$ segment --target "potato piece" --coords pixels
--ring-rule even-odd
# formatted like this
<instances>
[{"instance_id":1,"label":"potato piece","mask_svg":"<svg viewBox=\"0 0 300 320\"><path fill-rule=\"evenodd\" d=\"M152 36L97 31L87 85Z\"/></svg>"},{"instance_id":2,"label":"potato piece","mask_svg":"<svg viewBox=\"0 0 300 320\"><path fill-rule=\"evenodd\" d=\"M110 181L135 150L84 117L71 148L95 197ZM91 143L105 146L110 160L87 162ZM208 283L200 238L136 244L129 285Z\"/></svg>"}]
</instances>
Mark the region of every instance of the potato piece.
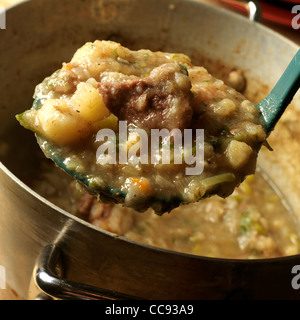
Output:
<instances>
[{"instance_id":1,"label":"potato piece","mask_svg":"<svg viewBox=\"0 0 300 320\"><path fill-rule=\"evenodd\" d=\"M244 74L242 70L232 70L229 74L227 80L228 84L236 90L240 92L242 92L245 90L246 84L246 79Z\"/></svg>"},{"instance_id":2,"label":"potato piece","mask_svg":"<svg viewBox=\"0 0 300 320\"><path fill-rule=\"evenodd\" d=\"M226 155L229 162L234 169L238 169L244 167L242 166L246 165L252 153L253 152L251 147L244 142L233 140L232 140L227 147L226 151Z\"/></svg>"},{"instance_id":3,"label":"potato piece","mask_svg":"<svg viewBox=\"0 0 300 320\"><path fill-rule=\"evenodd\" d=\"M76 62L80 62L87 59L87 57L93 58L102 56L101 55L101 47L97 46L94 44L90 42L87 42L87 43L77 50L73 56L71 63Z\"/></svg>"},{"instance_id":4,"label":"potato piece","mask_svg":"<svg viewBox=\"0 0 300 320\"><path fill-rule=\"evenodd\" d=\"M90 84L82 82L78 84L76 91L70 100L70 102L74 107L76 112L79 113L79 116L86 121L93 123L97 121L101 120L110 115L110 111L106 107L97 89Z\"/></svg>"},{"instance_id":5,"label":"potato piece","mask_svg":"<svg viewBox=\"0 0 300 320\"><path fill-rule=\"evenodd\" d=\"M214 109L215 114L216 114L219 116L226 117L231 115L237 108L237 107L233 100L226 98L222 100L221 100Z\"/></svg>"},{"instance_id":6,"label":"potato piece","mask_svg":"<svg viewBox=\"0 0 300 320\"><path fill-rule=\"evenodd\" d=\"M76 62L81 62L84 60L97 58L101 58L109 56L125 55L126 57L130 52L127 48L123 47L118 43L117 43L110 41L102 41L96 40L94 43L90 42L87 43L77 50L73 56L71 63Z\"/></svg>"},{"instance_id":7,"label":"potato piece","mask_svg":"<svg viewBox=\"0 0 300 320\"><path fill-rule=\"evenodd\" d=\"M48 99L44 104L37 112L37 116L39 131L45 138L60 145L67 144L71 143L75 141L80 140L80 138L85 137L89 129L86 122L79 118L76 113L72 113L70 108L65 101L57 99Z\"/></svg>"},{"instance_id":8,"label":"potato piece","mask_svg":"<svg viewBox=\"0 0 300 320\"><path fill-rule=\"evenodd\" d=\"M264 141L265 137L266 139L266 134L261 125L256 124L249 122L247 123L246 124L246 131L248 135L253 139L251 140L258 141Z\"/></svg>"}]
</instances>

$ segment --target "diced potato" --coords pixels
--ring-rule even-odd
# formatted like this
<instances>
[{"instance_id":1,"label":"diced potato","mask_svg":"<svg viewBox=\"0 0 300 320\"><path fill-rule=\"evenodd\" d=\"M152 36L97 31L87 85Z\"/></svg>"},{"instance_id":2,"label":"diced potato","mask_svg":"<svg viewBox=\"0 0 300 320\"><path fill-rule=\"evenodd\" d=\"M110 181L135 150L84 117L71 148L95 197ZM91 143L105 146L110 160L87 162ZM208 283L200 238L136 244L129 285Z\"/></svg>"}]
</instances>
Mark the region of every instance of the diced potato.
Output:
<instances>
[{"instance_id":1,"label":"diced potato","mask_svg":"<svg viewBox=\"0 0 300 320\"><path fill-rule=\"evenodd\" d=\"M106 117L110 114L110 112L105 105L97 89L92 86L92 85L88 83L83 82L78 84L77 89L70 101L74 107L76 112L79 113L79 116L86 121L91 122L95 122L101 120Z\"/></svg>"},{"instance_id":2,"label":"diced potato","mask_svg":"<svg viewBox=\"0 0 300 320\"><path fill-rule=\"evenodd\" d=\"M117 56L127 56L130 52L127 48L123 47L118 43L117 43L110 41L106 41L102 46L102 41L97 40L93 43L89 42L84 45L76 51L70 63L75 62L82 62L83 60L87 60L87 58L101 58L109 56L113 56L117 59Z\"/></svg>"},{"instance_id":3,"label":"diced potato","mask_svg":"<svg viewBox=\"0 0 300 320\"><path fill-rule=\"evenodd\" d=\"M255 124L250 122L246 124L246 131L249 136L255 141L258 140L258 141L262 141L265 139L266 135L266 134L261 125Z\"/></svg>"},{"instance_id":4,"label":"diced potato","mask_svg":"<svg viewBox=\"0 0 300 320\"><path fill-rule=\"evenodd\" d=\"M242 71L240 70L234 70L230 72L227 79L228 84L236 90L240 92L241 92L245 89L246 85L246 79Z\"/></svg>"},{"instance_id":5,"label":"diced potato","mask_svg":"<svg viewBox=\"0 0 300 320\"><path fill-rule=\"evenodd\" d=\"M255 114L258 112L257 108L255 108L255 105L248 100L244 100L241 104L241 108L245 111L243 112L247 112L254 115Z\"/></svg>"},{"instance_id":6,"label":"diced potato","mask_svg":"<svg viewBox=\"0 0 300 320\"><path fill-rule=\"evenodd\" d=\"M45 138L50 140L60 145L65 144L71 143L78 140L86 135L88 126L86 122L81 119L74 113L70 112L70 109L66 102L58 99L48 99L44 104L37 112L37 116L39 131Z\"/></svg>"},{"instance_id":7,"label":"diced potato","mask_svg":"<svg viewBox=\"0 0 300 320\"><path fill-rule=\"evenodd\" d=\"M237 108L236 104L230 99L226 98L222 100L221 100L214 109L214 111L217 115L225 117L231 115Z\"/></svg>"},{"instance_id":8,"label":"diced potato","mask_svg":"<svg viewBox=\"0 0 300 320\"><path fill-rule=\"evenodd\" d=\"M94 44L90 42L87 42L87 43L77 50L73 56L71 63L75 62L79 62L87 59L87 57L95 58L96 57L100 57L101 55L101 47L97 46Z\"/></svg>"},{"instance_id":9,"label":"diced potato","mask_svg":"<svg viewBox=\"0 0 300 320\"><path fill-rule=\"evenodd\" d=\"M232 140L227 147L226 151L226 155L229 162L234 169L238 169L243 167L248 162L249 158L253 152L251 147L249 146L244 142L236 141L237 140Z\"/></svg>"},{"instance_id":10,"label":"diced potato","mask_svg":"<svg viewBox=\"0 0 300 320\"><path fill-rule=\"evenodd\" d=\"M95 87L89 83L81 82L77 87L76 91L70 100L54 99L48 99L38 111L30 110L19 117L23 124L29 127L28 123L31 123L32 130L39 133L51 141L59 145L63 145L73 143L82 140L93 131L97 130L101 127L112 127L117 130L118 119L112 115L105 105L100 95ZM101 121L105 122L101 126ZM36 126L32 127L33 122Z\"/></svg>"}]
</instances>

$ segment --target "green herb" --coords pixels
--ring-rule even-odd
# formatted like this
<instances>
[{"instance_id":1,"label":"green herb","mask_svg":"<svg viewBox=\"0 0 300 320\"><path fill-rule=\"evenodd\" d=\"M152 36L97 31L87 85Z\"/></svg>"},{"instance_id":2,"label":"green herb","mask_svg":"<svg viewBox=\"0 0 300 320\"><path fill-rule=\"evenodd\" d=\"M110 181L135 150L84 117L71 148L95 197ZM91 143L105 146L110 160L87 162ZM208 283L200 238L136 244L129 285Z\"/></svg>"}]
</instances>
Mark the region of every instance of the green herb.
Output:
<instances>
[{"instance_id":1,"label":"green herb","mask_svg":"<svg viewBox=\"0 0 300 320\"><path fill-rule=\"evenodd\" d=\"M187 68L183 65L179 63L178 64L180 68L181 72L187 76L188 76L188 72Z\"/></svg>"},{"instance_id":2,"label":"green herb","mask_svg":"<svg viewBox=\"0 0 300 320\"><path fill-rule=\"evenodd\" d=\"M119 56L117 52L117 48L116 47L113 51L114 56L117 58L119 57Z\"/></svg>"},{"instance_id":3,"label":"green herb","mask_svg":"<svg viewBox=\"0 0 300 320\"><path fill-rule=\"evenodd\" d=\"M240 234L244 234L248 232L250 229L252 225L252 220L249 216L247 212L243 212L241 215L240 220Z\"/></svg>"},{"instance_id":4,"label":"green herb","mask_svg":"<svg viewBox=\"0 0 300 320\"><path fill-rule=\"evenodd\" d=\"M146 230L145 227L141 226L139 226L137 231L138 231L139 234L143 234Z\"/></svg>"},{"instance_id":5,"label":"green herb","mask_svg":"<svg viewBox=\"0 0 300 320\"><path fill-rule=\"evenodd\" d=\"M238 133L234 135L233 139L237 141L245 141L247 138L247 134L243 131L239 131Z\"/></svg>"},{"instance_id":6,"label":"green herb","mask_svg":"<svg viewBox=\"0 0 300 320\"><path fill-rule=\"evenodd\" d=\"M198 95L195 91L191 90L191 92L193 96L193 98L197 98L197 94Z\"/></svg>"},{"instance_id":7,"label":"green herb","mask_svg":"<svg viewBox=\"0 0 300 320\"><path fill-rule=\"evenodd\" d=\"M216 152L218 149L218 151L221 150L222 146L222 139L215 139L217 140L208 141L213 147Z\"/></svg>"},{"instance_id":8,"label":"green herb","mask_svg":"<svg viewBox=\"0 0 300 320\"><path fill-rule=\"evenodd\" d=\"M226 126L224 126L221 130L220 135L223 136L227 136L230 132L229 128Z\"/></svg>"},{"instance_id":9,"label":"green herb","mask_svg":"<svg viewBox=\"0 0 300 320\"><path fill-rule=\"evenodd\" d=\"M206 108L207 108L208 104L206 102L202 101L201 100L200 105L201 107Z\"/></svg>"},{"instance_id":10,"label":"green herb","mask_svg":"<svg viewBox=\"0 0 300 320\"><path fill-rule=\"evenodd\" d=\"M212 100L215 102L219 102L224 99L217 97Z\"/></svg>"},{"instance_id":11,"label":"green herb","mask_svg":"<svg viewBox=\"0 0 300 320\"><path fill-rule=\"evenodd\" d=\"M258 233L262 235L265 235L266 233L264 227L259 223L255 223L254 226L254 228L257 232Z\"/></svg>"}]
</instances>

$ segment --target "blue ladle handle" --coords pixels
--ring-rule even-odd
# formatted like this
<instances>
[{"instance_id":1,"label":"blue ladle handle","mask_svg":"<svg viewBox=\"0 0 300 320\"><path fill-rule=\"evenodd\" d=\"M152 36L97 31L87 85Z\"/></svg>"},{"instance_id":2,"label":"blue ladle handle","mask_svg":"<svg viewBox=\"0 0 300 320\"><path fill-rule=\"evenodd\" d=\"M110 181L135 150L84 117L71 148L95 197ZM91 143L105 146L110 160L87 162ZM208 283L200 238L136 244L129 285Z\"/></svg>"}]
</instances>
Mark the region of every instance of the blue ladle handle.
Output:
<instances>
[{"instance_id":1,"label":"blue ladle handle","mask_svg":"<svg viewBox=\"0 0 300 320\"><path fill-rule=\"evenodd\" d=\"M300 86L300 48L272 90L258 105L263 117L266 126L266 130L268 134L272 131L288 105L289 105Z\"/></svg>"}]
</instances>

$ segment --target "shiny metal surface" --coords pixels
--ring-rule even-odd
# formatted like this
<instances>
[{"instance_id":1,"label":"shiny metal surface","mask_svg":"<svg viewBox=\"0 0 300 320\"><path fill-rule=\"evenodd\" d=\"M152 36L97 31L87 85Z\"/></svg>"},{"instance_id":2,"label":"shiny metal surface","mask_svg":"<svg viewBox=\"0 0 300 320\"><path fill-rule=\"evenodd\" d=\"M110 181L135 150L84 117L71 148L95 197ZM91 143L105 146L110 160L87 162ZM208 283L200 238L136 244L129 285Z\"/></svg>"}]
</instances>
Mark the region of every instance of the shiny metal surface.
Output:
<instances>
[{"instance_id":1,"label":"shiny metal surface","mask_svg":"<svg viewBox=\"0 0 300 320\"><path fill-rule=\"evenodd\" d=\"M260 5L258 0L232 0L230 4L234 4L243 5L248 12L249 16L249 20L252 21L261 22L262 18L261 6Z\"/></svg>"},{"instance_id":2,"label":"shiny metal surface","mask_svg":"<svg viewBox=\"0 0 300 320\"><path fill-rule=\"evenodd\" d=\"M36 285L44 294L39 293L35 299L36 300L42 300L50 298L64 300L135 300L138 298L116 292L110 291L64 279L61 263L59 263L61 252L60 248L55 245L48 245L42 250L33 273L32 286Z\"/></svg>"},{"instance_id":3,"label":"shiny metal surface","mask_svg":"<svg viewBox=\"0 0 300 320\"><path fill-rule=\"evenodd\" d=\"M13 129L16 124L14 116L31 105L34 86L52 72L60 67L62 61L68 61L75 50L85 42L97 39L109 39L116 40L131 48L145 48L186 53L218 75L217 60L230 67L242 68L247 76L249 95L255 96L255 92L261 92L261 81L268 86L272 87L296 51L297 46L260 25L232 13L189 0L85 0L31 0L7 11L7 29L0 34L0 47L6 49L0 51L0 137L4 137L12 127L14 146L10 151L13 162L1 158L0 173L0 264L5 266L8 284L25 299L33 299L37 296L30 284L36 261L47 245L52 244L59 246L63 255L64 279L145 299L215 299L238 298L299 298L299 293L291 287L291 268L300 261L300 256L259 261L240 261L190 256L157 249L135 243L96 228L74 217L43 199L27 187L19 178L24 168L31 164L31 153L25 148L20 154L16 150L27 145L22 142L24 130ZM270 138L270 143L275 151L271 154L266 151L261 152L259 163L280 189L300 221L300 187L298 183L300 176L300 161L299 130L296 124L299 117L300 102L299 95Z\"/></svg>"}]
</instances>

